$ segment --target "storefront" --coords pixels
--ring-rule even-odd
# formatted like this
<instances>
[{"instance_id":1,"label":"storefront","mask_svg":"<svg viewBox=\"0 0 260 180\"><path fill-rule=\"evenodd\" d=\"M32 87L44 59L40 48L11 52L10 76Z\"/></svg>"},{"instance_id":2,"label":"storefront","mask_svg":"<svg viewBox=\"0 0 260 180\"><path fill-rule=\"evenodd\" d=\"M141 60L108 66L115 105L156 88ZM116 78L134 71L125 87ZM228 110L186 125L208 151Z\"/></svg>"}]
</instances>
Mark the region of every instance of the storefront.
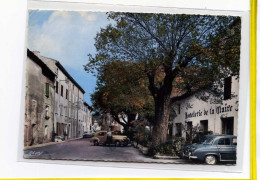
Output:
<instances>
[{"instance_id":1,"label":"storefront","mask_svg":"<svg viewBox=\"0 0 260 180\"><path fill-rule=\"evenodd\" d=\"M190 141L194 133L198 132L202 133L225 134L237 135L238 115L238 109L239 101L238 97L239 85L238 81L234 76L227 81L230 85L223 86L223 95L222 99L213 96L207 100L201 100L199 93L192 96L176 103L173 105L176 116L173 119L171 124L173 124L172 133L172 137L183 137Z\"/></svg>"}]
</instances>

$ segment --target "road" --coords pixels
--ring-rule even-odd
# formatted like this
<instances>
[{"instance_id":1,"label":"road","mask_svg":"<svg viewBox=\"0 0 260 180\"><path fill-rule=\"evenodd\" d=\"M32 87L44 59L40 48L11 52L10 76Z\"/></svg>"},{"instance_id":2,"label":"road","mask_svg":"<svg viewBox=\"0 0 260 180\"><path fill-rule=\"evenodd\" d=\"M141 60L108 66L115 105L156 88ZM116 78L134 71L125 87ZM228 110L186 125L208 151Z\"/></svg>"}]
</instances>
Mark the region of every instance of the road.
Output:
<instances>
[{"instance_id":1,"label":"road","mask_svg":"<svg viewBox=\"0 0 260 180\"><path fill-rule=\"evenodd\" d=\"M157 163L163 163L184 164L203 164L202 162L194 161L179 159L155 159L148 157L144 155L137 149L131 146L126 147L104 146L94 146L90 143L90 139L79 139L77 140L69 141L57 144L40 147L24 151L24 158L41 159L45 159L68 160L79 160L100 161L123 162L134 162Z\"/></svg>"}]
</instances>

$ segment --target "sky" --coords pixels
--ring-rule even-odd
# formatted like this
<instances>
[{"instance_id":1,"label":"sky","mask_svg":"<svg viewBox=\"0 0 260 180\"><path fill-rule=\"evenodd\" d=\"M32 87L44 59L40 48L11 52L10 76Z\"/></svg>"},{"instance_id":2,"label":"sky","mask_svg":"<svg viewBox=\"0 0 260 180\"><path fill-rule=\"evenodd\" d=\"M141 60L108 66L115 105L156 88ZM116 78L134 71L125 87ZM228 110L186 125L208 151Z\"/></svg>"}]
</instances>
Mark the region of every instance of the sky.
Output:
<instances>
[{"instance_id":1,"label":"sky","mask_svg":"<svg viewBox=\"0 0 260 180\"><path fill-rule=\"evenodd\" d=\"M96 83L96 78L91 74L84 71L83 65L88 63L88 54L95 54L96 51L94 45L95 41L94 38L101 28L105 28L110 23L107 17L106 13L101 12L71 11L59 11L29 10L28 35L28 48L32 51L39 51L41 56L43 56L57 60L62 64L69 73L85 91L84 100L91 105L90 94L94 91Z\"/></svg>"}]
</instances>

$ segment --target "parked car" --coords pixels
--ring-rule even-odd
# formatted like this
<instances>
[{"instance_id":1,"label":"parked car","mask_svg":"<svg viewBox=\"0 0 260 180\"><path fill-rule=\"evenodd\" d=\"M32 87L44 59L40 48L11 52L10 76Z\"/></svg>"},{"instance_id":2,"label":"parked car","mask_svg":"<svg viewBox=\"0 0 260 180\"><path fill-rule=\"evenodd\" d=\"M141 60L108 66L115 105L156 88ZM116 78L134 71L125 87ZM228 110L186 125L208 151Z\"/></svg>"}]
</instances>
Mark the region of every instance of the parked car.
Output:
<instances>
[{"instance_id":1,"label":"parked car","mask_svg":"<svg viewBox=\"0 0 260 180\"><path fill-rule=\"evenodd\" d=\"M94 137L91 138L90 142L94 144L95 146L101 144L105 145L110 143L107 140L107 131L100 131L95 133ZM130 141L128 137L127 139L127 136L122 135L118 135L118 133L112 132L112 137L111 144L114 144L116 146L122 146L120 145L126 146L128 145Z\"/></svg>"},{"instance_id":2,"label":"parked car","mask_svg":"<svg viewBox=\"0 0 260 180\"><path fill-rule=\"evenodd\" d=\"M207 135L204 140L200 141L199 143L195 143L191 145L184 147L182 152L182 156L191 159L197 159L203 161L207 164L216 164L217 162L230 161L236 161L236 155L237 137L232 135Z\"/></svg>"},{"instance_id":3,"label":"parked car","mask_svg":"<svg viewBox=\"0 0 260 180\"><path fill-rule=\"evenodd\" d=\"M61 142L65 140L65 137L61 136L55 136L54 141L57 142Z\"/></svg>"},{"instance_id":4,"label":"parked car","mask_svg":"<svg viewBox=\"0 0 260 180\"><path fill-rule=\"evenodd\" d=\"M88 132L84 132L82 138L90 138L94 136L94 133L90 131Z\"/></svg>"}]
</instances>

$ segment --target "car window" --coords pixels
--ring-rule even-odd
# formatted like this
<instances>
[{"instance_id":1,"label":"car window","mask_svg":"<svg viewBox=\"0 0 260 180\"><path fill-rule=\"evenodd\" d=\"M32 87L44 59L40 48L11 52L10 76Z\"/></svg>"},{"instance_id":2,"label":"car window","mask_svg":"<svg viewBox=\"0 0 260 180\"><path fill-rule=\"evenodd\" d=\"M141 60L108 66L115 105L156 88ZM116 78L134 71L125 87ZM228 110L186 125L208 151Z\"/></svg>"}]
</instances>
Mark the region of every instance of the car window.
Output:
<instances>
[{"instance_id":1,"label":"car window","mask_svg":"<svg viewBox=\"0 0 260 180\"><path fill-rule=\"evenodd\" d=\"M211 144L214 138L212 137L208 137L204 140L203 144Z\"/></svg>"},{"instance_id":2,"label":"car window","mask_svg":"<svg viewBox=\"0 0 260 180\"><path fill-rule=\"evenodd\" d=\"M100 131L99 136L104 136L105 134L105 132L101 132Z\"/></svg>"},{"instance_id":3,"label":"car window","mask_svg":"<svg viewBox=\"0 0 260 180\"><path fill-rule=\"evenodd\" d=\"M237 145L237 138L233 138L232 142L233 140L232 144L234 145Z\"/></svg>"},{"instance_id":4,"label":"car window","mask_svg":"<svg viewBox=\"0 0 260 180\"><path fill-rule=\"evenodd\" d=\"M228 138L220 138L218 142L218 145L230 145L230 139Z\"/></svg>"}]
</instances>

